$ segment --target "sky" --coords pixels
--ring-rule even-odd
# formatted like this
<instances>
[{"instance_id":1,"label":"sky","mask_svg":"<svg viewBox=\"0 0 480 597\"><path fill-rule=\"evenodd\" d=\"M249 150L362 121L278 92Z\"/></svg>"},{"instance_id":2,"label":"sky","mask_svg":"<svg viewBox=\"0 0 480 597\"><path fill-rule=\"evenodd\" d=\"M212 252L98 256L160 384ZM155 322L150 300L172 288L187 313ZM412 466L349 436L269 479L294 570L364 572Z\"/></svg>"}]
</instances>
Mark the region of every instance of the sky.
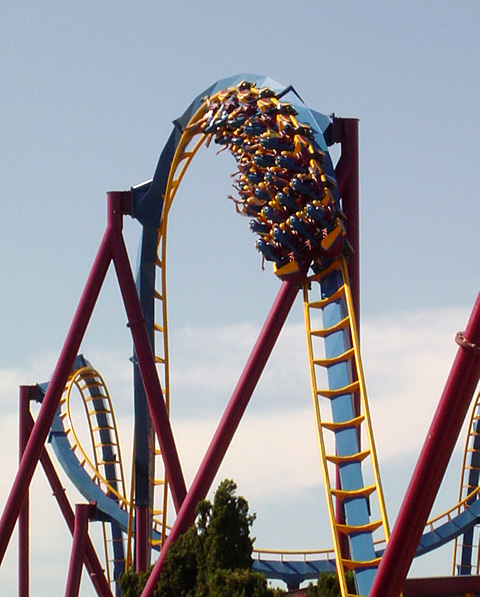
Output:
<instances>
[{"instance_id":1,"label":"sky","mask_svg":"<svg viewBox=\"0 0 480 597\"><path fill-rule=\"evenodd\" d=\"M395 519L455 353L454 333L463 330L478 292L478 221L480 89L478 78L480 5L472 0L405 2L264 1L128 2L39 3L26 0L1 6L0 177L3 186L0 273L2 280L0 338L0 419L4 468L0 480L0 508L16 471L18 385L46 381L50 376L105 227L106 191L126 189L151 177L173 122L199 93L219 79L244 72L263 74L295 87L307 105L320 112L360 120L361 282L361 333L364 365L390 522ZM172 424L187 482L191 480L280 285L268 266L263 270L245 219L236 216L230 201L233 160L211 147L196 158L185 178L172 209L169 237L168 288L172 351ZM301 302L297 301L217 479L232 476L258 516L253 530L258 548L314 549L331 546L309 388ZM81 350L104 377L113 396L128 465L132 422L130 339L114 275L109 274ZM40 471L34 476L32 538L32 595L63 593L71 543ZM437 515L457 501L464 439L460 439L433 512ZM450 574L452 546L414 562L411 574ZM0 571L0 584L5 594L15 594L15 538ZM134 266L140 226L128 218L124 234ZM93 594L87 578L82 578L82 597Z\"/></svg>"}]
</instances>

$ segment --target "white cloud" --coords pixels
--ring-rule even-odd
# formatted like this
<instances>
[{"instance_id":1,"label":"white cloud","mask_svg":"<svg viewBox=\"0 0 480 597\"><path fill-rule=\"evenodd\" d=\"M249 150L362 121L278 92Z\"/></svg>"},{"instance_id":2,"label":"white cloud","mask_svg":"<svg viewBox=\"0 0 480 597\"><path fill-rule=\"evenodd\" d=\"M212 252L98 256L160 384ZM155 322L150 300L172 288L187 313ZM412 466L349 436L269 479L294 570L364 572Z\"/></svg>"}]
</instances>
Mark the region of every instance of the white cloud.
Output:
<instances>
[{"instance_id":1,"label":"white cloud","mask_svg":"<svg viewBox=\"0 0 480 597\"><path fill-rule=\"evenodd\" d=\"M303 408L295 411L289 415L282 413L269 415L262 413L246 414L231 444L217 478L217 482L221 479L227 477L233 478L246 496L265 501L298 494L313 484L318 484L320 472L320 463L316 443L316 432L311 409ZM211 420L192 421L179 421L175 428L178 445L187 479L192 480L216 428L216 423Z\"/></svg>"},{"instance_id":2,"label":"white cloud","mask_svg":"<svg viewBox=\"0 0 480 597\"><path fill-rule=\"evenodd\" d=\"M468 309L439 309L434 311L399 313L389 317L384 316L364 321L363 332L363 358L376 439L381 460L395 459L418 454L433 416L458 347L453 339L457 331L464 329L468 315Z\"/></svg>"}]
</instances>

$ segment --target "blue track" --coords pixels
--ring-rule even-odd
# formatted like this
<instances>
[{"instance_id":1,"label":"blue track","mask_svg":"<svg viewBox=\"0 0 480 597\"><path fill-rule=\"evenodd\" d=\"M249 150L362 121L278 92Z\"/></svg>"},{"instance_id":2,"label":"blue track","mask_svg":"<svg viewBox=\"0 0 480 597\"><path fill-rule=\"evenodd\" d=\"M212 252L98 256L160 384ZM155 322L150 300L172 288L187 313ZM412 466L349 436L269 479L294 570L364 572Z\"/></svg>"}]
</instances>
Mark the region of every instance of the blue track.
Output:
<instances>
[{"instance_id":1,"label":"blue track","mask_svg":"<svg viewBox=\"0 0 480 597\"><path fill-rule=\"evenodd\" d=\"M127 513L112 499L104 494L97 485L89 476L81 465L72 449L60 418L57 416L53 425L50 440L59 461L74 485L88 501L95 501L102 520L117 524L123 531L127 532L128 518ZM294 586L306 580L315 580L320 572L330 572L335 571L335 560L326 558L313 561L298 561L254 560L254 569L265 574L270 579L276 579L284 581L289 586ZM476 524L480 524L480 500L476 499L467 509L434 530L423 533L416 555L418 557L444 545L473 528ZM380 556L384 552L378 551L375 555ZM160 535L153 538L160 539Z\"/></svg>"},{"instance_id":2,"label":"blue track","mask_svg":"<svg viewBox=\"0 0 480 597\"><path fill-rule=\"evenodd\" d=\"M258 87L270 87L286 102L292 104L298 113L298 121L311 125L317 144L328 154L327 146L331 141L332 119L308 108L292 86L285 86L268 77L249 74L242 74L220 80L197 96L181 117L174 121L174 128L161 154L153 179L132 188L133 206L133 217L139 221L143 229L137 278L137 288L147 324L151 332L151 340L153 345L155 281L158 233L163 207L163 198L172 161L184 128L203 101L205 97L237 84L244 80L256 83ZM60 417L58 414L51 429L50 440L59 460L74 485L87 500L96 502L101 518L127 532L128 516L113 499L105 495L82 467L71 447ZM305 580L316 579L320 571L335 571L334 559L322 559L315 561L293 561L255 560L254 569L266 574L267 578L282 580L290 586L296 586ZM416 556L419 556L445 544L461 534L465 534L480 522L480 500L476 500L465 511L434 530L423 534ZM145 439L148 435L145 430L149 424L148 410L138 369L133 358L134 367L135 416L137 433L136 442L137 449L136 458L137 470L149 470L148 460L151 456ZM149 499L148 481L146 476L143 487L137 483L136 502ZM335 174L329 157L327 157L327 174Z\"/></svg>"}]
</instances>

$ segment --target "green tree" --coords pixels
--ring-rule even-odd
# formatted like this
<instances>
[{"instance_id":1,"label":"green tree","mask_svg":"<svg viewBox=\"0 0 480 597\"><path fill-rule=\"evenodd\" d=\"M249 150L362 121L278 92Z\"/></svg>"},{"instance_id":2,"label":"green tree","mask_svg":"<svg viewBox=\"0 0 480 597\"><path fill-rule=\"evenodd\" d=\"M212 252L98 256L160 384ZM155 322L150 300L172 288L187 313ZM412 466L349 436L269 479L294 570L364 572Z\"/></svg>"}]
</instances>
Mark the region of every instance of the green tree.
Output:
<instances>
[{"instance_id":1,"label":"green tree","mask_svg":"<svg viewBox=\"0 0 480 597\"><path fill-rule=\"evenodd\" d=\"M206 569L211 572L220 569L230 570L237 569L251 569L252 563L253 540L250 536L250 530L256 516L249 514L249 508L247 500L243 497L236 495L237 485L231 479L225 479L219 486L215 494L213 505L206 500L200 503L197 510L199 515L197 525L204 547Z\"/></svg>"},{"instance_id":2,"label":"green tree","mask_svg":"<svg viewBox=\"0 0 480 597\"><path fill-rule=\"evenodd\" d=\"M310 584L307 590L307 597L341 597L340 585L337 572L323 572L319 574L317 585ZM346 571L346 579L348 592L354 594L355 592L355 585L353 573L350 571Z\"/></svg>"},{"instance_id":3,"label":"green tree","mask_svg":"<svg viewBox=\"0 0 480 597\"><path fill-rule=\"evenodd\" d=\"M149 572L143 572L137 573L133 571L128 571L120 575L118 582L121 592L122 597L138 597L141 593L145 585L148 578Z\"/></svg>"},{"instance_id":4,"label":"green tree","mask_svg":"<svg viewBox=\"0 0 480 597\"><path fill-rule=\"evenodd\" d=\"M241 569L231 570L220 569L209 575L207 587L208 591L206 594L210 597L271 597L282 594L268 588L266 579L264 575L250 570Z\"/></svg>"},{"instance_id":5,"label":"green tree","mask_svg":"<svg viewBox=\"0 0 480 597\"><path fill-rule=\"evenodd\" d=\"M166 557L155 593L155 597L272 597L285 594L285 592L268 588L265 576L252 571L252 561L253 540L250 536L250 530L256 516L250 514L247 499L236 495L237 486L232 480L226 479L220 484L215 494L213 504L206 500L200 502L197 508L197 522L171 545ZM121 576L119 583L123 597L136 597L140 595L149 576L149 572L142 574L128 572Z\"/></svg>"},{"instance_id":6,"label":"green tree","mask_svg":"<svg viewBox=\"0 0 480 597\"><path fill-rule=\"evenodd\" d=\"M194 597L196 593L197 580L199 576L199 571L203 564L203 551L201 541L198 535L196 527L192 526L172 544L166 557L155 593L155 597L190 597Z\"/></svg>"}]
</instances>

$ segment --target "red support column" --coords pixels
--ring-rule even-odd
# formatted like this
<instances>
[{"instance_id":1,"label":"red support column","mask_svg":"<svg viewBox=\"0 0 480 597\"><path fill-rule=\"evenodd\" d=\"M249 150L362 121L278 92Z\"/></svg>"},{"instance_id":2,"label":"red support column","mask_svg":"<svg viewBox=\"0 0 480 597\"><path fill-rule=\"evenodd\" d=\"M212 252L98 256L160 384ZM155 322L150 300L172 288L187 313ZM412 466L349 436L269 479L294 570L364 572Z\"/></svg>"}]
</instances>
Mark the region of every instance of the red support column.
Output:
<instances>
[{"instance_id":1,"label":"red support column","mask_svg":"<svg viewBox=\"0 0 480 597\"><path fill-rule=\"evenodd\" d=\"M113 258L138 358L152 417L161 447L175 505L178 510L186 493L185 485L156 369L154 358L122 235L123 216L131 212L131 192L108 192L107 227L50 382L38 416L25 449L0 521L0 565L3 559L35 470L41 455L63 391L89 322L109 266Z\"/></svg>"},{"instance_id":2,"label":"red support column","mask_svg":"<svg viewBox=\"0 0 480 597\"><path fill-rule=\"evenodd\" d=\"M348 265L351 286L351 290L355 311L355 316L358 328L360 321L360 252L359 211L359 120L351 118L334 118L334 141L341 144L341 156L335 170L344 212L346 216L347 239L354 252L349 256Z\"/></svg>"},{"instance_id":3,"label":"red support column","mask_svg":"<svg viewBox=\"0 0 480 597\"><path fill-rule=\"evenodd\" d=\"M55 498L69 530L73 537L74 527L74 521L75 517L63 487L52 462L45 448L44 448L40 457L40 461ZM110 588L99 560L90 538L87 538L86 549L86 563L89 574L97 594L100 597L113 597ZM33 416L29 413L26 422L29 434L34 424Z\"/></svg>"},{"instance_id":4,"label":"red support column","mask_svg":"<svg viewBox=\"0 0 480 597\"><path fill-rule=\"evenodd\" d=\"M128 327L130 328L152 420L158 438L174 504L178 513L186 494L186 487L163 394L157 373L153 351L148 336L146 324L128 258L126 247L122 236L118 234L112 240L113 259L128 319Z\"/></svg>"},{"instance_id":5,"label":"red support column","mask_svg":"<svg viewBox=\"0 0 480 597\"><path fill-rule=\"evenodd\" d=\"M346 216L347 239L352 249L348 259L348 271L357 330L360 328L360 272L359 191L359 144L358 119L334 118L334 142L341 144L341 155L335 170L340 195L342 199L342 208ZM337 523L344 523L345 517L342 500L337 499L335 504ZM342 554L346 558L350 558L348 539L346 535L341 535L340 540ZM361 410L359 392L355 392L355 410L358 415ZM341 490L340 474L337 466L336 475L336 487Z\"/></svg>"},{"instance_id":6,"label":"red support column","mask_svg":"<svg viewBox=\"0 0 480 597\"><path fill-rule=\"evenodd\" d=\"M19 597L28 597L29 595L29 533L29 492L27 490L20 513L18 523L18 593ZM36 389L35 386L31 386L21 385L19 391L19 461L21 459L29 438L31 428L29 422L31 418L30 411L30 402Z\"/></svg>"},{"instance_id":7,"label":"red support column","mask_svg":"<svg viewBox=\"0 0 480 597\"><path fill-rule=\"evenodd\" d=\"M369 597L397 597L401 592L412 561L459 434L480 376L480 295L479 293L464 333L457 335L457 341L460 345L417 464L371 590Z\"/></svg>"},{"instance_id":8,"label":"red support column","mask_svg":"<svg viewBox=\"0 0 480 597\"><path fill-rule=\"evenodd\" d=\"M298 286L288 281L284 281L272 307L226 409L183 504L144 589L141 597L151 597L153 593L158 580L168 547L174 541L194 522L196 507L199 501L205 498L240 422L259 379L298 292Z\"/></svg>"},{"instance_id":9,"label":"red support column","mask_svg":"<svg viewBox=\"0 0 480 597\"><path fill-rule=\"evenodd\" d=\"M43 469L52 489L53 494L58 504L66 523L73 537L75 516L64 490L49 456L45 448L40 458ZM85 550L86 556L86 564L89 575L98 597L113 597L108 583L94 547L89 537L87 537Z\"/></svg>"},{"instance_id":10,"label":"red support column","mask_svg":"<svg viewBox=\"0 0 480 597\"><path fill-rule=\"evenodd\" d=\"M66 339L36 421L25 450L0 520L0 565L3 560L8 545L24 499L43 449L64 388L85 332L109 265L111 257L110 245L111 227L108 225Z\"/></svg>"},{"instance_id":11,"label":"red support column","mask_svg":"<svg viewBox=\"0 0 480 597\"><path fill-rule=\"evenodd\" d=\"M85 561L85 551L88 534L88 527L89 519L95 506L91 504L77 504L75 510L75 516L72 548L66 589L65 593L65 597L78 597L80 586L81 576L83 565Z\"/></svg>"}]
</instances>

